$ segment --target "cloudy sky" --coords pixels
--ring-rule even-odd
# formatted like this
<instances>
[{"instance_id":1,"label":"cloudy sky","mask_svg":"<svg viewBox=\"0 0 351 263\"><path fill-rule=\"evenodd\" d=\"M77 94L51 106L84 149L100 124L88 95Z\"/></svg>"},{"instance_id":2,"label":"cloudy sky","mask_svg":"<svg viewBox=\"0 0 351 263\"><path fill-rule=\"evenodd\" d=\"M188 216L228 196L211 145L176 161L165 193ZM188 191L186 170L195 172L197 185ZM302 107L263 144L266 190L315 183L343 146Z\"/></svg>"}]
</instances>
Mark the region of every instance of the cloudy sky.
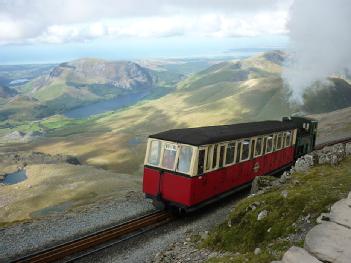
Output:
<instances>
[{"instance_id":1,"label":"cloudy sky","mask_svg":"<svg viewBox=\"0 0 351 263\"><path fill-rule=\"evenodd\" d=\"M0 63L31 62L45 62L69 59L81 56L99 56L107 58L139 58L174 56L180 56L212 54L217 55L228 49L246 47L281 47L286 45L288 32L287 25L289 10L293 0L128 0L9 0L0 0Z\"/></svg>"}]
</instances>

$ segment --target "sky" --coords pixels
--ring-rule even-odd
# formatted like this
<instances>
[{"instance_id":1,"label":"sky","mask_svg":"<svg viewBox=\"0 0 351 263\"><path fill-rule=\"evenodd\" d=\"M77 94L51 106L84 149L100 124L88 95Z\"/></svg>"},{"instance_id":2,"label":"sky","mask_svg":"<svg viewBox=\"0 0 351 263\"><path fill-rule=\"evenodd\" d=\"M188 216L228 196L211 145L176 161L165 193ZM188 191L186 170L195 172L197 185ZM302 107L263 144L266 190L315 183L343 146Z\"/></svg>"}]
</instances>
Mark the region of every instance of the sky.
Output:
<instances>
[{"instance_id":1,"label":"sky","mask_svg":"<svg viewBox=\"0 0 351 263\"><path fill-rule=\"evenodd\" d=\"M281 49L287 47L289 38L288 21L289 13L293 0L126 0L0 0L0 64L39 63L59 62L82 57L97 57L109 59L137 59L179 57L224 56L228 50L239 48L268 48Z\"/></svg>"}]
</instances>

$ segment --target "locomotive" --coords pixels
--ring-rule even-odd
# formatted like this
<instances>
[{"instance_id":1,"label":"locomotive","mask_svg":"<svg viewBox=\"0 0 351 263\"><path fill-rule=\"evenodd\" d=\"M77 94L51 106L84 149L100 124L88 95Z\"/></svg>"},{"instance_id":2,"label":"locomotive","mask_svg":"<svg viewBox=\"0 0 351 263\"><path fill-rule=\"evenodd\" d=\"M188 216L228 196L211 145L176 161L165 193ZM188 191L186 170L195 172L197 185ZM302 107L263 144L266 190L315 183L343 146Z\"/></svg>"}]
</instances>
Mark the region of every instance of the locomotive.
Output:
<instances>
[{"instance_id":1,"label":"locomotive","mask_svg":"<svg viewBox=\"0 0 351 263\"><path fill-rule=\"evenodd\" d=\"M158 208L166 208L173 207L187 212L192 211L225 197L244 188L249 187L256 176L271 175L280 173L290 168L299 157L308 153L314 149L318 124L316 120L303 117L285 117L280 121L265 121L216 126L211 126L194 128L174 129L150 135L148 139L144 165L143 188L146 198L152 199L154 205Z\"/></svg>"}]
</instances>

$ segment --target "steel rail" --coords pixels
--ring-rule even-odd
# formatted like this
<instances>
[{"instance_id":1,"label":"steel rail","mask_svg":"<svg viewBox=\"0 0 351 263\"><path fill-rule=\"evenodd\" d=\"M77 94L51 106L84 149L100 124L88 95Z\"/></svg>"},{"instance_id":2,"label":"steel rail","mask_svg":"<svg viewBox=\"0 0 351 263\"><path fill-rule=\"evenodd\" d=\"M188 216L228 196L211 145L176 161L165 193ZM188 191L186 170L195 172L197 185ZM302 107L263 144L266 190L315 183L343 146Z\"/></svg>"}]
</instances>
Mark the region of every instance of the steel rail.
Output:
<instances>
[{"instance_id":1,"label":"steel rail","mask_svg":"<svg viewBox=\"0 0 351 263\"><path fill-rule=\"evenodd\" d=\"M112 240L124 237L146 228L168 222L173 218L173 214L167 211L158 211L139 217L123 223L88 235L41 251L12 261L18 263L35 263L52 262L56 260L62 259L73 254L80 252Z\"/></svg>"},{"instance_id":2,"label":"steel rail","mask_svg":"<svg viewBox=\"0 0 351 263\"><path fill-rule=\"evenodd\" d=\"M329 146L341 143L346 143L351 142L351 137L345 137L340 139L329 141L324 143L318 144L315 146L314 150L320 150L327 146Z\"/></svg>"}]
</instances>

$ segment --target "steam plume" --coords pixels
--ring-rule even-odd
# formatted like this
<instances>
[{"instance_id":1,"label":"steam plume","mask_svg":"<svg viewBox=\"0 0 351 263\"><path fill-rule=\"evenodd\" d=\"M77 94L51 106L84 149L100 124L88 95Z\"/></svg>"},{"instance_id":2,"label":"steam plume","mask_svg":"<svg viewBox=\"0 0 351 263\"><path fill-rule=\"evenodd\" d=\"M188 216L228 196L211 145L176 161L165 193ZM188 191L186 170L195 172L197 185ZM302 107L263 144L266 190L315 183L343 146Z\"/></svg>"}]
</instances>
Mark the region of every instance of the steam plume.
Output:
<instances>
[{"instance_id":1,"label":"steam plume","mask_svg":"<svg viewBox=\"0 0 351 263\"><path fill-rule=\"evenodd\" d=\"M291 42L288 62L283 73L283 77L285 82L292 91L292 100L302 104L302 97L305 90L316 81L326 81L326 78L336 73L340 75L351 71L351 0L307 0L295 0L291 8L288 26Z\"/></svg>"}]
</instances>

